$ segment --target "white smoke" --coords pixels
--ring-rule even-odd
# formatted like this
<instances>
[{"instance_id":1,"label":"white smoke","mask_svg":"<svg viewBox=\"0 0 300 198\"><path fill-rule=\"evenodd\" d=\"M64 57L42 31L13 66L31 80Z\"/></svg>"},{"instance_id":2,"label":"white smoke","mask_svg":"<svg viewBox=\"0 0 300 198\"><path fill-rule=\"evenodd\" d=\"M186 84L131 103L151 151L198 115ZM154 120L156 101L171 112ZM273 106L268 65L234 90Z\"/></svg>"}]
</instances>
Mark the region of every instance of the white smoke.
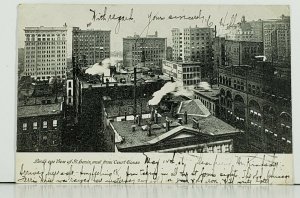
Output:
<instances>
[{"instance_id":1,"label":"white smoke","mask_svg":"<svg viewBox=\"0 0 300 198\"><path fill-rule=\"evenodd\" d=\"M162 88L154 93L153 92L153 97L150 101L149 99L148 105L152 105L151 106L159 104L159 103L164 96L169 93L170 93L176 96L188 96L188 97L193 95L193 90L192 92L191 87L185 87L185 88L178 83L176 82L167 82Z\"/></svg>"},{"instance_id":2,"label":"white smoke","mask_svg":"<svg viewBox=\"0 0 300 198\"><path fill-rule=\"evenodd\" d=\"M200 82L198 86L199 87L205 90L211 90L211 85L207 82Z\"/></svg>"},{"instance_id":3,"label":"white smoke","mask_svg":"<svg viewBox=\"0 0 300 198\"><path fill-rule=\"evenodd\" d=\"M103 60L101 64L97 63L95 64L91 67L86 70L85 73L93 75L100 75L104 74L104 76L110 76L110 66L112 66L116 65L118 61L122 60L122 59L115 57L110 57L112 58L107 58Z\"/></svg>"},{"instance_id":4,"label":"white smoke","mask_svg":"<svg viewBox=\"0 0 300 198\"><path fill-rule=\"evenodd\" d=\"M173 92L174 90L175 92L176 86L176 82L167 82L161 89L153 93L153 98L150 100L149 100L148 104L151 105L156 105L161 101L162 97L169 93Z\"/></svg>"}]
</instances>

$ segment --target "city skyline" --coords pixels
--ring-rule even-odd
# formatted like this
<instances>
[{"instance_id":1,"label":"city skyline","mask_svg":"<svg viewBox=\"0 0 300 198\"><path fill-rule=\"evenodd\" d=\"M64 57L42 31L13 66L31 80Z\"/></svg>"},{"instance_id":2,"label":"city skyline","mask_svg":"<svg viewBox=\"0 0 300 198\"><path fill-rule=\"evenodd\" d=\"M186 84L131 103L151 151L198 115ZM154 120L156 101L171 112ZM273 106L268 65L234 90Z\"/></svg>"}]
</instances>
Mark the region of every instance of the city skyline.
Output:
<instances>
[{"instance_id":1,"label":"city skyline","mask_svg":"<svg viewBox=\"0 0 300 198\"><path fill-rule=\"evenodd\" d=\"M24 32L24 27L38 27L42 26L49 27L62 27L66 22L68 31L67 44L67 57L71 57L72 51L72 27L79 27L82 29L107 30L111 30L111 52L116 51L122 51L122 39L128 36L153 34L158 30L158 37L167 38L167 45L170 46L172 37L171 30L173 27L179 28L196 27L207 27L208 24L211 27L217 26L217 31L219 35L227 24L240 22L243 15L247 21L258 20L277 19L282 15L289 15L289 6L265 6L261 5L257 6L215 6L213 5L196 7L192 5L185 6L184 9L179 5L172 5L172 9L166 13L165 9L167 5L152 5L152 10L144 5L121 5L123 6L114 5L38 5L38 10L36 5L20 5L19 20L18 31L18 48L23 48L25 39ZM120 22L118 24L118 17L122 17ZM149 17L153 20L149 24ZM95 22L93 19L94 15L95 10ZM255 15L250 14L255 11ZM57 14L53 15L54 10ZM169 18L172 14L172 19ZM195 19L197 17L200 19Z\"/></svg>"}]
</instances>

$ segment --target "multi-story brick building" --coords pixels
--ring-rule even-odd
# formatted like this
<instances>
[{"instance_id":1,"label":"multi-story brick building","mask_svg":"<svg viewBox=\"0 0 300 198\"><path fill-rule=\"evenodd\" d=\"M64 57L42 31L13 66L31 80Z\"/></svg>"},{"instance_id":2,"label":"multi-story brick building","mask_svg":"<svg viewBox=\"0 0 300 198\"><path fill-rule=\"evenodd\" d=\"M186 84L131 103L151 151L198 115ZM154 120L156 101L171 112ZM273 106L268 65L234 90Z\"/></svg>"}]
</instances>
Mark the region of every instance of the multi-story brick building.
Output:
<instances>
[{"instance_id":1,"label":"multi-story brick building","mask_svg":"<svg viewBox=\"0 0 300 198\"><path fill-rule=\"evenodd\" d=\"M60 152L62 144L62 135L64 126L63 117L64 117L63 110L63 102L55 102L48 99L46 103L36 104L37 103L31 104L29 103L18 106L17 125L17 151L22 152Z\"/></svg>"},{"instance_id":2,"label":"multi-story brick building","mask_svg":"<svg viewBox=\"0 0 300 198\"><path fill-rule=\"evenodd\" d=\"M292 136L291 97L291 87L289 81L274 75L275 68L268 62L258 61L251 65L232 65L219 68L219 85L220 89L219 100L219 114L220 118L246 132L246 137L247 147L245 152L288 152L292 152Z\"/></svg>"},{"instance_id":3,"label":"multi-story brick building","mask_svg":"<svg viewBox=\"0 0 300 198\"><path fill-rule=\"evenodd\" d=\"M202 73L205 78L211 78L213 71L213 43L215 35L213 28L201 27L203 28L197 27L191 28L193 27L185 28L184 27L183 32L177 28L172 29L173 55L173 60L193 61L202 63L203 67Z\"/></svg>"},{"instance_id":4,"label":"multi-story brick building","mask_svg":"<svg viewBox=\"0 0 300 198\"><path fill-rule=\"evenodd\" d=\"M72 56L79 60L85 61L84 62L84 66L88 65L92 65L96 63L98 63L105 59L110 57L110 35L111 31L101 30L82 30L78 27L73 27L72 36Z\"/></svg>"},{"instance_id":5,"label":"multi-story brick building","mask_svg":"<svg viewBox=\"0 0 300 198\"><path fill-rule=\"evenodd\" d=\"M67 65L67 30L66 26L62 27L42 27L25 27L24 32L25 30L25 61L24 72L21 74L24 76L30 76L36 80L49 80L50 78L55 76L60 79L65 79L66 75Z\"/></svg>"},{"instance_id":6,"label":"multi-story brick building","mask_svg":"<svg viewBox=\"0 0 300 198\"><path fill-rule=\"evenodd\" d=\"M241 20L241 22L239 22L236 24L229 27L228 28L225 33L225 36L226 40L244 41L257 42L262 42L263 40L263 20L260 19L256 21L246 21L246 19L244 15Z\"/></svg>"},{"instance_id":7,"label":"multi-story brick building","mask_svg":"<svg viewBox=\"0 0 300 198\"><path fill-rule=\"evenodd\" d=\"M173 77L181 86L185 86L196 85L201 82L201 72L202 64L199 62L193 62L189 61L185 62L179 61L171 61L163 60L163 74L168 77Z\"/></svg>"},{"instance_id":8,"label":"multi-story brick building","mask_svg":"<svg viewBox=\"0 0 300 198\"><path fill-rule=\"evenodd\" d=\"M151 36L143 37L136 35L132 37L123 38L123 64L125 67L144 66L155 71L161 72L162 66L162 60L166 60L166 38L159 38L156 31L156 34Z\"/></svg>"},{"instance_id":9,"label":"multi-story brick building","mask_svg":"<svg viewBox=\"0 0 300 198\"><path fill-rule=\"evenodd\" d=\"M264 35L263 34L264 48L264 54L269 62L272 62L276 66L279 73L283 76L290 76L291 51L290 30L290 17L282 15L280 19L276 19L272 20L264 21L263 25L263 29Z\"/></svg>"}]
</instances>

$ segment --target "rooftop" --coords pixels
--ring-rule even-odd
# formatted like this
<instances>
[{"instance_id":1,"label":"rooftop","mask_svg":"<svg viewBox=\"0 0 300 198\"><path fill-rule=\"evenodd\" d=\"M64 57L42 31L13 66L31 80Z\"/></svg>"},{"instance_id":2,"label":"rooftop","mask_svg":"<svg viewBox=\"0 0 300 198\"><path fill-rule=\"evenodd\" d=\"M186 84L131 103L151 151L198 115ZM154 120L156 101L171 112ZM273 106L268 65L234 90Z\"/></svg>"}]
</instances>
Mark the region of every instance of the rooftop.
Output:
<instances>
[{"instance_id":1,"label":"rooftop","mask_svg":"<svg viewBox=\"0 0 300 198\"><path fill-rule=\"evenodd\" d=\"M218 88L208 89L210 90L200 89L195 89L197 88L193 89L194 92L207 98L212 100L216 100L218 99L218 95L220 91Z\"/></svg>"},{"instance_id":2,"label":"rooftop","mask_svg":"<svg viewBox=\"0 0 300 198\"><path fill-rule=\"evenodd\" d=\"M135 125L133 120L121 121L115 121L111 122L112 127L117 133L120 137L116 138L120 140L123 139L123 142L116 142L119 149L139 146L153 144L173 134L182 130L187 130L205 135L217 136L218 135L238 133L239 130L226 123L219 119L213 116L210 116L206 118L199 119L198 121L200 125L200 130L192 128L192 117L188 115L188 124L180 124L173 118L167 118L171 121L170 126L170 130L166 132L165 125L165 117L160 117L159 123L150 125L152 129L151 136L148 136L148 130L142 128L146 128L147 124L150 119L143 119L140 126ZM132 131L132 127L134 124L136 128L135 131Z\"/></svg>"},{"instance_id":3,"label":"rooftop","mask_svg":"<svg viewBox=\"0 0 300 198\"><path fill-rule=\"evenodd\" d=\"M67 31L67 27L47 27L42 26L38 27L25 27L24 31L31 30L46 31L58 31L56 30L63 31Z\"/></svg>"},{"instance_id":4,"label":"rooftop","mask_svg":"<svg viewBox=\"0 0 300 198\"><path fill-rule=\"evenodd\" d=\"M210 113L208 110L199 99L194 99L192 100L182 101L180 105L178 110L178 114L184 114L184 112L186 112L190 115L195 115L200 116L207 117L211 114Z\"/></svg>"},{"instance_id":5,"label":"rooftop","mask_svg":"<svg viewBox=\"0 0 300 198\"><path fill-rule=\"evenodd\" d=\"M60 103L56 103L54 104L37 105L25 106L20 106L18 107L17 112L18 117L31 117L35 116L52 115L56 115L61 113L62 111L62 104Z\"/></svg>"}]
</instances>

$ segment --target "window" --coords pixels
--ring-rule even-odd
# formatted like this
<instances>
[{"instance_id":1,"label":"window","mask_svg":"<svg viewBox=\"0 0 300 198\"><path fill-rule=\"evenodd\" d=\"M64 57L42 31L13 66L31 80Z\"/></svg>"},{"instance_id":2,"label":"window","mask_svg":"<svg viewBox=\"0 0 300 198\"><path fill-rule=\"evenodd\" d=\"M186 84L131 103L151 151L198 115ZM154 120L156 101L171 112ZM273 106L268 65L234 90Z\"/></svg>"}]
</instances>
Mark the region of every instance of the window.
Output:
<instances>
[{"instance_id":1,"label":"window","mask_svg":"<svg viewBox=\"0 0 300 198\"><path fill-rule=\"evenodd\" d=\"M33 129L37 129L37 122L33 122Z\"/></svg>"},{"instance_id":2,"label":"window","mask_svg":"<svg viewBox=\"0 0 300 198\"><path fill-rule=\"evenodd\" d=\"M53 127L57 127L57 120L53 120Z\"/></svg>"},{"instance_id":3,"label":"window","mask_svg":"<svg viewBox=\"0 0 300 198\"><path fill-rule=\"evenodd\" d=\"M70 80L68 84L70 84L67 86L72 87L71 85L71 82Z\"/></svg>"},{"instance_id":4,"label":"window","mask_svg":"<svg viewBox=\"0 0 300 198\"><path fill-rule=\"evenodd\" d=\"M43 121L43 127L44 129L47 128L47 121Z\"/></svg>"},{"instance_id":5,"label":"window","mask_svg":"<svg viewBox=\"0 0 300 198\"><path fill-rule=\"evenodd\" d=\"M23 123L23 130L27 130L27 123Z\"/></svg>"}]
</instances>

